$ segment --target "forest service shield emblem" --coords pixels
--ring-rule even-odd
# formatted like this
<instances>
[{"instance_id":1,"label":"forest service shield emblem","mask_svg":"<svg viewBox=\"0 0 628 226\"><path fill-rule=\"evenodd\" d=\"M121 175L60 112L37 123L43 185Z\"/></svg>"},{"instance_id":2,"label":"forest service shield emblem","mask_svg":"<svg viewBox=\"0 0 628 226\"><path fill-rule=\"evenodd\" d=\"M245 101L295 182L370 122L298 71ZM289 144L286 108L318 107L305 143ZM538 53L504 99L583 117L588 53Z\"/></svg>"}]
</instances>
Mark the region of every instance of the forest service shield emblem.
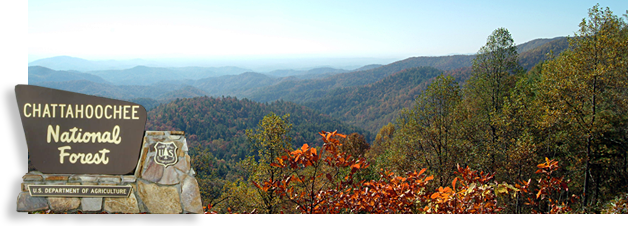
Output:
<instances>
[{"instance_id":1,"label":"forest service shield emblem","mask_svg":"<svg viewBox=\"0 0 628 226\"><path fill-rule=\"evenodd\" d=\"M165 166L168 166L176 164L178 159L177 154L176 156L177 151L177 147L174 142L156 142L155 147L156 153L154 157L154 161L158 164Z\"/></svg>"}]
</instances>

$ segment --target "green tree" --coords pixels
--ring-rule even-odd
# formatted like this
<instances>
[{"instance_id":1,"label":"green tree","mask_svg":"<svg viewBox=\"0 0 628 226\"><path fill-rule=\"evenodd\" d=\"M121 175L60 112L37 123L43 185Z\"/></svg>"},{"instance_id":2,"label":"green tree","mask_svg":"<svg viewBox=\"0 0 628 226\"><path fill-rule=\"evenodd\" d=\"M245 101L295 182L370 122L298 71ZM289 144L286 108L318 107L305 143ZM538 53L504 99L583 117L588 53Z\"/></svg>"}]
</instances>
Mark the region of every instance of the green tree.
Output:
<instances>
[{"instance_id":1,"label":"green tree","mask_svg":"<svg viewBox=\"0 0 628 226\"><path fill-rule=\"evenodd\" d=\"M493 112L500 110L503 104L504 99L512 86L513 80L513 76L521 72L522 68L518 63L518 55L516 47L509 31L505 28L498 28L487 38L487 42L485 46L481 47L473 61L472 70L473 77L470 79L469 83L473 89L471 90L480 101L481 106L486 113Z\"/></svg>"},{"instance_id":2,"label":"green tree","mask_svg":"<svg viewBox=\"0 0 628 226\"><path fill-rule=\"evenodd\" d=\"M345 152L356 158L363 157L370 148L369 144L366 140L363 135L357 133L353 133L344 138L341 139L342 146L340 148L342 152Z\"/></svg>"},{"instance_id":3,"label":"green tree","mask_svg":"<svg viewBox=\"0 0 628 226\"><path fill-rule=\"evenodd\" d=\"M271 164L277 164L277 158L282 156L285 152L293 150L291 143L292 139L288 134L292 127L288 120L290 116L289 114L280 117L273 113L270 113L261 120L255 130L247 129L246 134L253 150L257 152L258 161L257 166L249 179L252 182L260 184L266 180L274 181L280 178L284 173L284 168L272 167ZM258 188L258 193L262 200L261 207L267 213L278 213L279 206L283 204L281 199L274 190L270 189L265 191Z\"/></svg>"},{"instance_id":4,"label":"green tree","mask_svg":"<svg viewBox=\"0 0 628 226\"><path fill-rule=\"evenodd\" d=\"M533 166L542 154L539 154L539 136L540 132L537 125L537 122L541 115L540 107L537 103L537 97L540 72L533 70L521 76L520 76L515 85L505 99L501 111L496 116L495 125L498 129L498 142L503 151L503 157L499 165L501 166L496 174L503 181L523 181L534 176L535 169L529 166ZM521 196L516 196L509 200L514 204L508 206L508 211L516 213L522 213L524 204Z\"/></svg>"},{"instance_id":5,"label":"green tree","mask_svg":"<svg viewBox=\"0 0 628 226\"><path fill-rule=\"evenodd\" d=\"M503 132L498 123L505 99L509 97L510 91L514 86L517 79L517 75L521 74L523 70L518 63L518 56L515 44L508 30L504 28L498 28L487 38L487 42L485 46L481 47L473 61L472 70L472 76L467 83L465 90L465 100L468 104L467 109L471 115L469 128L476 131L469 132L473 136L469 138L474 144L475 154L477 159L487 159L487 161L481 162L476 166L483 168L488 171L495 172L501 167L499 164L505 162L505 141L501 135Z\"/></svg>"},{"instance_id":6,"label":"green tree","mask_svg":"<svg viewBox=\"0 0 628 226\"><path fill-rule=\"evenodd\" d=\"M392 153L387 155L390 159L388 168L402 174L421 168L427 168L433 172L438 183L442 186L453 178L453 173L457 163L463 159L462 154L456 143L458 139L457 126L457 107L462 99L460 88L451 76L439 75L420 96L416 98L414 107L410 109L403 109L396 123L392 141L387 151Z\"/></svg>"},{"instance_id":7,"label":"green tree","mask_svg":"<svg viewBox=\"0 0 628 226\"><path fill-rule=\"evenodd\" d=\"M602 9L597 5L589 10L589 17L580 23L580 29L570 41L570 48L543 66L542 75L542 97L545 115L542 124L546 130L562 131L552 134L551 139L557 143L558 148L566 151L574 168L582 175L582 200L583 207L598 203L601 195L615 193L620 187L615 185L626 184L626 154L628 143L626 132L628 104L628 30L625 20L613 14L608 8ZM616 181L623 178L623 184Z\"/></svg>"}]
</instances>

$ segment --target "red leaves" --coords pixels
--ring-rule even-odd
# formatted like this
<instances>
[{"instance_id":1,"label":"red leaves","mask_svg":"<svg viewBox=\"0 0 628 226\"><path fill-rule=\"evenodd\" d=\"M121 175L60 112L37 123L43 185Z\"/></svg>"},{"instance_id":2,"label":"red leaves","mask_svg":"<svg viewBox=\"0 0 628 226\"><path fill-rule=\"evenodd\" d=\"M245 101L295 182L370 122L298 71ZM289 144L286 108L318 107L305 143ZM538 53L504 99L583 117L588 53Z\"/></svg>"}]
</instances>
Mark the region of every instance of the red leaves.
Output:
<instances>
[{"instance_id":1,"label":"red leaves","mask_svg":"<svg viewBox=\"0 0 628 226\"><path fill-rule=\"evenodd\" d=\"M423 209L426 213L454 213L458 214L469 213L478 213L482 214L491 213L497 213L505 208L497 204L497 194L494 188L509 189L507 184L503 185L492 182L493 174L479 172L472 170L467 167L463 168L458 166L457 177L452 180L452 187L439 187L437 191L432 194L427 204ZM458 183L458 188L455 187Z\"/></svg>"},{"instance_id":2,"label":"red leaves","mask_svg":"<svg viewBox=\"0 0 628 226\"><path fill-rule=\"evenodd\" d=\"M426 200L427 196L423 191L427 184L426 177L416 173L408 173L405 177L401 176L397 176L393 173L389 172L380 172L380 179L377 181L364 182L359 186L348 190L347 193L337 193L334 207L342 209L346 212L351 213L415 213L415 209L417 202Z\"/></svg>"},{"instance_id":3,"label":"red leaves","mask_svg":"<svg viewBox=\"0 0 628 226\"><path fill-rule=\"evenodd\" d=\"M345 136L334 132L321 132L320 134L325 143L320 152L306 144L294 151L286 151L286 155L282 156L269 165L276 167L290 167L291 171L274 181L270 179L259 184L253 181L254 186L265 192L274 193L294 203L301 213L481 213L498 213L506 207L498 203L498 196L506 194L517 195L515 194L530 195L526 204L537 207L541 201L548 203L547 213L563 213L571 211L567 204L558 205L559 200L554 199L556 192L567 191L569 180L552 177L551 174L559 168L557 161L546 159L544 163L539 164L537 173L545 176L538 180L538 188L532 191L531 179L513 186L503 182L499 183L494 181L494 173L479 172L466 167L457 166L457 176L451 182L451 187L440 187L434 191L428 191L427 185L435 176L425 175L426 169L401 175L381 170L379 180L353 182L353 176L369 165L364 158L355 158L339 149L341 143L335 138Z\"/></svg>"},{"instance_id":4,"label":"red leaves","mask_svg":"<svg viewBox=\"0 0 628 226\"><path fill-rule=\"evenodd\" d=\"M214 207L213 206L212 204L209 204L205 207L203 207L204 211L204 214L217 214L217 212L210 210Z\"/></svg>"},{"instance_id":5,"label":"red leaves","mask_svg":"<svg viewBox=\"0 0 628 226\"><path fill-rule=\"evenodd\" d=\"M435 176L431 175L425 178L425 182L430 181L428 180L432 180L435 178L433 177Z\"/></svg>"},{"instance_id":6,"label":"red leaves","mask_svg":"<svg viewBox=\"0 0 628 226\"><path fill-rule=\"evenodd\" d=\"M548 175L548 176L553 172L559 168L558 163L556 160L549 160L546 156L545 161L545 163L538 164L536 168L540 168L534 173L538 174L540 173Z\"/></svg>"},{"instance_id":7,"label":"red leaves","mask_svg":"<svg viewBox=\"0 0 628 226\"><path fill-rule=\"evenodd\" d=\"M286 154L276 159L276 162L270 163L270 166L284 168L288 167L293 170L284 175L279 176L284 180L271 181L273 180L264 181L262 186L253 181L254 186L265 192L273 191L296 204L298 209L304 213L325 213L334 212L338 205L334 201L335 188L347 188L352 185L353 175L362 169L366 168L368 164L364 158L360 158L356 159L346 153L340 151L339 147L341 144L337 137L345 138L345 135L335 132L327 132L323 131L319 133L325 142L322 153L306 144L299 149L292 151L285 151ZM339 175L338 173L332 174L328 172L319 172L323 163L336 171L340 168L347 168L351 171L347 174ZM320 179L324 174L328 182L323 184ZM326 156L323 162L321 156L324 152ZM312 168L312 170L304 170L307 168Z\"/></svg>"},{"instance_id":8,"label":"red leaves","mask_svg":"<svg viewBox=\"0 0 628 226\"><path fill-rule=\"evenodd\" d=\"M328 173L327 172L326 177L330 182L333 182L332 176Z\"/></svg>"},{"instance_id":9,"label":"red leaves","mask_svg":"<svg viewBox=\"0 0 628 226\"><path fill-rule=\"evenodd\" d=\"M553 177L551 174L559 168L557 160L551 160L546 157L545 162L537 165L538 170L534 173L545 175L537 180L538 184L535 190L536 192L533 199L528 197L528 202L526 204L535 208L531 212L538 213L568 213L572 211L568 204L573 202L576 197L572 195L571 199L567 199L567 205L562 201L560 205L558 200L550 198L556 196L560 197L560 194L564 191L568 191L568 185L571 180L565 180L564 176L559 178ZM521 189L523 194L532 193L529 189L531 180L526 181L528 182L516 186Z\"/></svg>"},{"instance_id":10,"label":"red leaves","mask_svg":"<svg viewBox=\"0 0 628 226\"><path fill-rule=\"evenodd\" d=\"M258 189L263 190L261 186L260 186L254 181L252 181L253 185L258 188Z\"/></svg>"}]
</instances>

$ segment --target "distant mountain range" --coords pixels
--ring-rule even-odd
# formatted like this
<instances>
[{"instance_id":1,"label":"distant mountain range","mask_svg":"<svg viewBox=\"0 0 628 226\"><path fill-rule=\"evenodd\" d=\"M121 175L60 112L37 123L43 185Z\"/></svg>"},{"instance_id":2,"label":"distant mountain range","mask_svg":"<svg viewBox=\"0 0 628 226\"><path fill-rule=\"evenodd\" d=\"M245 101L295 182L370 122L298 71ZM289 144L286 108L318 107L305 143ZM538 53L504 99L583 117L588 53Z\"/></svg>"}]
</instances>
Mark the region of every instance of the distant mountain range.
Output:
<instances>
[{"instance_id":1,"label":"distant mountain range","mask_svg":"<svg viewBox=\"0 0 628 226\"><path fill-rule=\"evenodd\" d=\"M40 66L56 70L72 70L86 72L84 71L105 70L114 70L127 69L139 65L153 66L157 66L159 64L157 62L140 59L128 60L118 61L120 60L109 60L97 61L87 60L79 58L68 56L58 56L36 60L28 64L28 66Z\"/></svg>"},{"instance_id":2,"label":"distant mountain range","mask_svg":"<svg viewBox=\"0 0 628 226\"><path fill-rule=\"evenodd\" d=\"M28 75L29 83L54 82L68 81L77 80L86 80L91 81L97 83L110 83L99 76L97 76L92 74L75 71L56 71L45 67L39 66L30 66L28 69Z\"/></svg>"},{"instance_id":3,"label":"distant mountain range","mask_svg":"<svg viewBox=\"0 0 628 226\"><path fill-rule=\"evenodd\" d=\"M74 70L55 70L41 66L29 66L29 84L137 102L150 109L178 98L187 98L207 96L229 96L249 99L258 102L289 101L311 107L322 112L375 133L382 123L391 121L400 109L410 106L414 99L429 83L432 78L442 73L454 76L459 82L463 82L471 76L471 67L474 55L454 55L435 57L413 57L383 65L376 64L363 66L353 70L323 67L306 70L285 69L261 73L238 67L186 67L174 68L139 66L123 69L98 70L86 72L81 72ZM568 47L567 39L563 37L549 39L537 39L518 46L520 63L527 71L546 59L548 53L558 54ZM84 63L89 67L96 67L92 64L106 64L106 62L87 61L71 57L58 57L41 60L37 63L47 63L59 66Z\"/></svg>"},{"instance_id":4,"label":"distant mountain range","mask_svg":"<svg viewBox=\"0 0 628 226\"><path fill-rule=\"evenodd\" d=\"M195 80L210 77L214 77L226 75L234 75L246 72L250 72L251 70L235 67L193 67L171 68L136 66L130 69L116 70L93 71L87 72L92 74L97 75L115 84L122 85L147 85L165 80Z\"/></svg>"}]
</instances>

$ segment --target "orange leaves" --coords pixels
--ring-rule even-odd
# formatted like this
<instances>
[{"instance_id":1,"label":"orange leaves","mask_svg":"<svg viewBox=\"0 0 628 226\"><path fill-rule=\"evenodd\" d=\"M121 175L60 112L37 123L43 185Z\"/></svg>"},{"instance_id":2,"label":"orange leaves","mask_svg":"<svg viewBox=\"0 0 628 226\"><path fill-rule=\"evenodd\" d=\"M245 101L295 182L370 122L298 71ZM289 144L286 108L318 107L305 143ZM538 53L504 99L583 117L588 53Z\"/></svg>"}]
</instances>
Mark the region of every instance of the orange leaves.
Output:
<instances>
[{"instance_id":1,"label":"orange leaves","mask_svg":"<svg viewBox=\"0 0 628 226\"><path fill-rule=\"evenodd\" d=\"M439 191L434 193L429 197L439 203L443 203L447 201L449 198L449 197L453 195L454 193L452 189L448 187L444 188L443 187L439 187L438 190Z\"/></svg>"},{"instance_id":2,"label":"orange leaves","mask_svg":"<svg viewBox=\"0 0 628 226\"><path fill-rule=\"evenodd\" d=\"M571 211L568 201L566 206L563 200L557 199L562 191L567 191L569 180L552 177L551 174L558 169L558 162L546 158L544 163L539 164L537 173L544 176L538 180L538 188L533 191L532 179L513 185L504 182L498 183L494 181L494 173L479 172L466 167L457 166L456 176L451 182L451 187L440 186L435 190L428 190L427 185L434 179L434 175L425 175L426 168L403 175L381 170L378 180L354 182L354 175L370 165L364 158L355 158L339 149L340 143L336 138L345 136L334 132L320 132L325 144L320 151L306 144L294 151L286 151L284 155L276 159L270 166L292 169L282 175L262 182L253 182L254 186L265 193L277 194L282 198L293 203L301 213L457 213L498 213L506 207L497 201L503 196L521 194L530 196L526 204L539 207L541 202L545 202L547 207L543 212L554 213L563 213Z\"/></svg>"},{"instance_id":3,"label":"orange leaves","mask_svg":"<svg viewBox=\"0 0 628 226\"><path fill-rule=\"evenodd\" d=\"M355 173L355 172L361 168L361 164L360 163L356 163L356 164L351 165L351 172Z\"/></svg>"},{"instance_id":4,"label":"orange leaves","mask_svg":"<svg viewBox=\"0 0 628 226\"><path fill-rule=\"evenodd\" d=\"M204 213L205 214L217 214L217 212L213 211L212 210L213 206L212 204L208 204L208 205L203 207Z\"/></svg>"},{"instance_id":5,"label":"orange leaves","mask_svg":"<svg viewBox=\"0 0 628 226\"><path fill-rule=\"evenodd\" d=\"M536 168L540 168L534 173L538 174L541 173L545 174L549 176L551 173L559 168L558 163L556 160L549 160L546 156L545 161L545 163L538 164Z\"/></svg>"},{"instance_id":6,"label":"orange leaves","mask_svg":"<svg viewBox=\"0 0 628 226\"><path fill-rule=\"evenodd\" d=\"M526 204L535 208L537 208L532 210L533 213L567 213L571 212L569 204L575 201L576 197L573 195L566 200L567 204L562 201L550 198L553 197L560 197L568 191L568 185L571 180L565 180L564 176L559 178L550 175L559 168L557 160L551 160L546 157L545 162L537 165L538 170L534 173L545 175L537 180L537 188L535 190L534 198L528 198ZM521 189L523 194L532 193L531 189L529 189L531 180L528 181L521 184L516 185L516 187Z\"/></svg>"},{"instance_id":7,"label":"orange leaves","mask_svg":"<svg viewBox=\"0 0 628 226\"><path fill-rule=\"evenodd\" d=\"M426 168L423 168L423 170L422 168L418 174L419 175L423 174L426 170Z\"/></svg>"},{"instance_id":8,"label":"orange leaves","mask_svg":"<svg viewBox=\"0 0 628 226\"><path fill-rule=\"evenodd\" d=\"M254 186L265 192L273 191L294 203L302 213L330 213L337 212L340 204L338 203L339 197L336 189L350 189L353 183L353 174L369 166L364 158L355 158L340 150L341 143L337 138L345 138L345 135L335 132L327 132L323 131L319 133L322 137L324 142L323 148L320 152L315 148L311 147L307 144L302 145L299 149L292 151L286 151L284 155L276 159L270 166L284 168L288 166L291 170L280 176L283 180L272 181L272 179L263 182L263 186L253 182ZM347 168L351 170L348 173L338 174L340 168ZM327 172L322 172L323 164L327 164ZM325 154L324 161L321 161L323 153ZM328 180L322 183L323 176Z\"/></svg>"},{"instance_id":9,"label":"orange leaves","mask_svg":"<svg viewBox=\"0 0 628 226\"><path fill-rule=\"evenodd\" d=\"M338 136L336 137L346 138L346 135L338 133L336 132L338 131L330 132L321 131L320 133L319 131L319 135L321 135L323 139L323 142L327 144L336 144L337 146L341 146L340 141L334 138L334 137Z\"/></svg>"},{"instance_id":10,"label":"orange leaves","mask_svg":"<svg viewBox=\"0 0 628 226\"><path fill-rule=\"evenodd\" d=\"M537 200L538 199L542 193L543 191L544 190L539 190L537 194L536 195Z\"/></svg>"},{"instance_id":11,"label":"orange leaves","mask_svg":"<svg viewBox=\"0 0 628 226\"><path fill-rule=\"evenodd\" d=\"M262 187L258 185L255 181L252 181L253 185L259 189L261 190L265 190L263 189L262 188Z\"/></svg>"},{"instance_id":12,"label":"orange leaves","mask_svg":"<svg viewBox=\"0 0 628 226\"><path fill-rule=\"evenodd\" d=\"M469 213L478 213L482 214L491 213L498 213L505 208L498 205L497 200L498 193L507 193L508 189L515 188L504 183L500 184L491 181L494 175L472 170L467 167L463 168L458 166L457 176L451 183L452 187L439 187L434 193L430 195L430 199L427 204L423 209L426 213L454 213L458 214ZM495 188L499 188L500 192L496 192Z\"/></svg>"},{"instance_id":13,"label":"orange leaves","mask_svg":"<svg viewBox=\"0 0 628 226\"><path fill-rule=\"evenodd\" d=\"M305 143L301 148L294 151L287 151L287 155L280 157L276 158L277 162L270 163L270 166L282 168L289 166L293 169L296 169L310 166L315 163L320 159L316 149L310 147Z\"/></svg>"},{"instance_id":14,"label":"orange leaves","mask_svg":"<svg viewBox=\"0 0 628 226\"><path fill-rule=\"evenodd\" d=\"M418 173L409 173L405 176L397 176L393 173L387 172L380 172L380 179L377 181L362 182L361 186L353 188L348 193L340 193L335 205L350 213L415 213L417 202L422 202L428 197L423 191L427 184L426 177Z\"/></svg>"}]
</instances>

